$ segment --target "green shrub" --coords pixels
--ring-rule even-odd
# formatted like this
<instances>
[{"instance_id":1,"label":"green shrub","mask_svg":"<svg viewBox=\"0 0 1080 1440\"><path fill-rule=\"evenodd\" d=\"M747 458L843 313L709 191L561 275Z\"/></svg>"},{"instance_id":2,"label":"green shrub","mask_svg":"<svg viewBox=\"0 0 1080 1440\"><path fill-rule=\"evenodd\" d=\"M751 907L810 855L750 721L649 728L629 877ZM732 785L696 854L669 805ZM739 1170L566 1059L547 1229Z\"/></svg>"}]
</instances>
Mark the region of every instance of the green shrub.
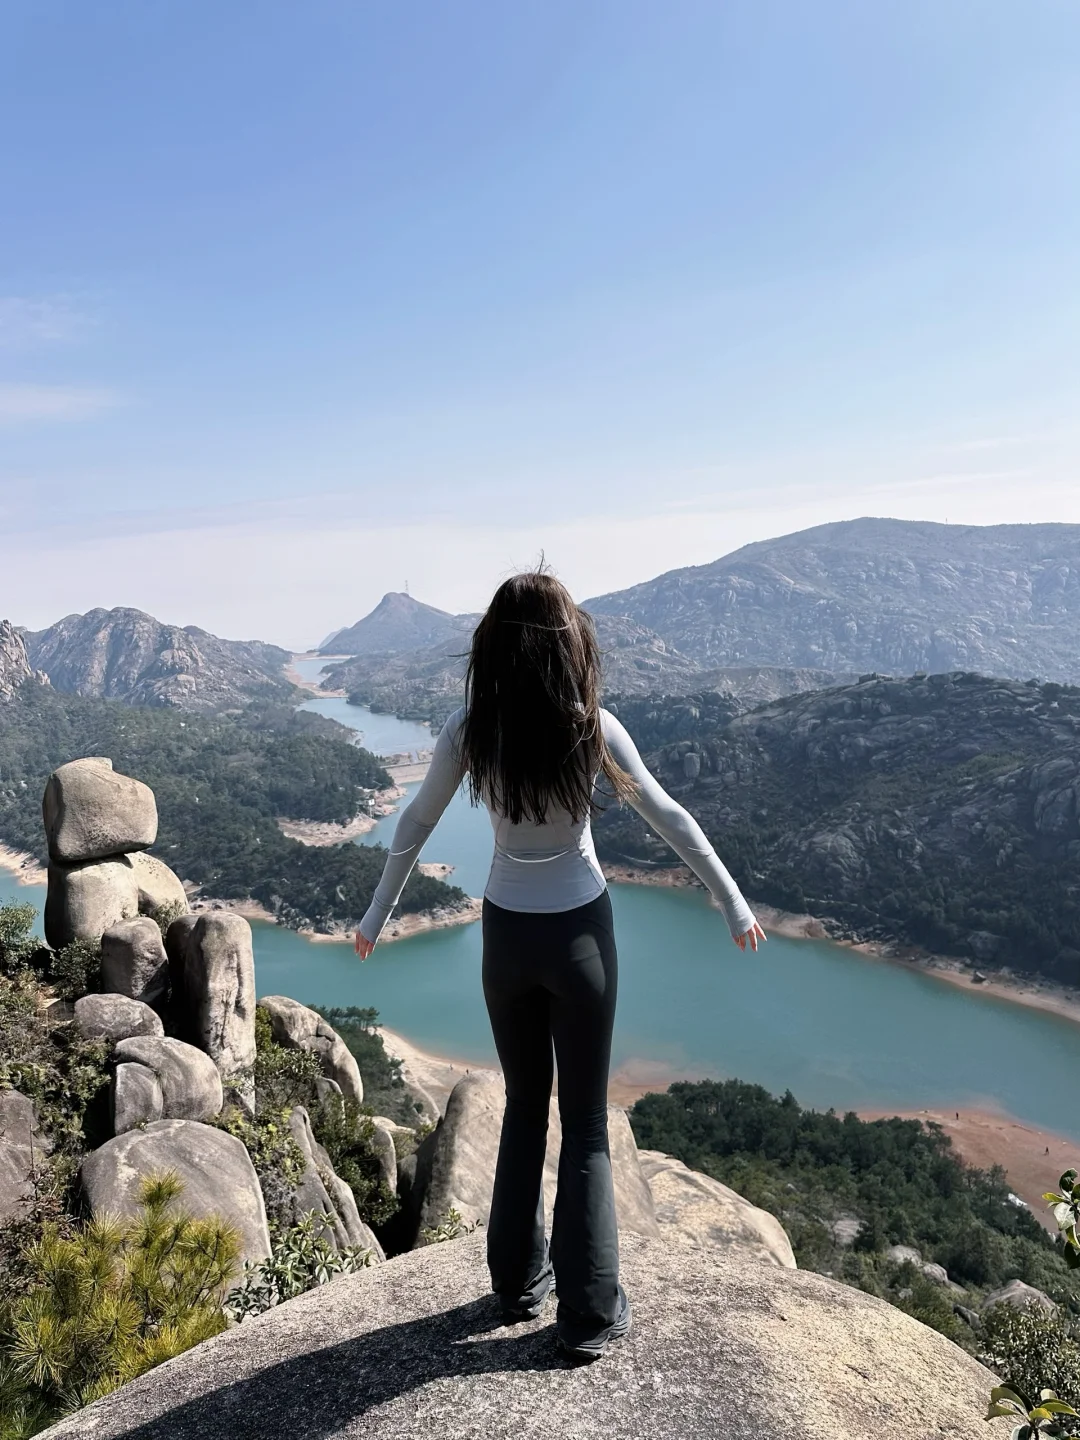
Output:
<instances>
[{"instance_id":1,"label":"green shrub","mask_svg":"<svg viewBox=\"0 0 1080 1440\"><path fill-rule=\"evenodd\" d=\"M294 1197L296 1188L302 1180L306 1166L305 1155L290 1133L288 1111L280 1109L262 1109L254 1118L238 1107L229 1105L212 1123L241 1141L249 1154L261 1187L269 1225L272 1231L286 1228L293 1221L295 1206Z\"/></svg>"},{"instance_id":2,"label":"green shrub","mask_svg":"<svg viewBox=\"0 0 1080 1440\"><path fill-rule=\"evenodd\" d=\"M0 976L0 1087L14 1088L34 1099L39 1125L53 1148L40 1180L44 1187L62 1190L67 1186L89 1139L99 1141L107 1137L94 1132L94 1119L102 1105L108 1080L106 1065L111 1046L105 1041L86 1039L70 1021L55 1023L41 1010L42 993L32 972L25 969L11 976Z\"/></svg>"},{"instance_id":3,"label":"green shrub","mask_svg":"<svg viewBox=\"0 0 1080 1440\"><path fill-rule=\"evenodd\" d=\"M465 1222L460 1212L452 1206L434 1227L426 1227L421 1230L419 1238L422 1245L441 1243L472 1234L481 1226L482 1222L478 1220L470 1223Z\"/></svg>"},{"instance_id":4,"label":"green shrub","mask_svg":"<svg viewBox=\"0 0 1080 1440\"><path fill-rule=\"evenodd\" d=\"M325 1147L332 1167L338 1176L348 1184L356 1200L360 1218L371 1227L383 1226L400 1208L398 1197L385 1183L374 1141L375 1128L370 1114L353 1102L342 1102L318 1107L311 1112L312 1127L316 1140Z\"/></svg>"},{"instance_id":5,"label":"green shrub","mask_svg":"<svg viewBox=\"0 0 1080 1440\"><path fill-rule=\"evenodd\" d=\"M262 1262L246 1265L241 1283L231 1293L226 1304L227 1314L238 1321L260 1313L342 1274L351 1273L372 1264L373 1251L360 1246L337 1250L327 1237L325 1223L315 1212L308 1212L296 1223L275 1237L271 1256Z\"/></svg>"},{"instance_id":6,"label":"green shrub","mask_svg":"<svg viewBox=\"0 0 1080 1440\"><path fill-rule=\"evenodd\" d=\"M26 902L0 904L0 974L11 975L28 964L32 955L40 943L31 933L38 913L33 904Z\"/></svg>"},{"instance_id":7,"label":"green shrub","mask_svg":"<svg viewBox=\"0 0 1080 1440\"><path fill-rule=\"evenodd\" d=\"M352 1189L362 1221L373 1226L383 1225L399 1208L398 1198L384 1183L374 1140L374 1127L368 1107L341 1101L324 1101L319 1092L322 1070L316 1054L283 1046L274 1039L269 1014L262 1006L256 1008L256 1057L252 1073L256 1096L256 1114L254 1121L240 1114L224 1121L248 1146L268 1198L268 1211L272 1210L280 1228L295 1220L293 1191L303 1174L304 1158L288 1131L288 1114L296 1104L306 1107L315 1140L326 1148L333 1171Z\"/></svg>"},{"instance_id":8,"label":"green shrub","mask_svg":"<svg viewBox=\"0 0 1080 1440\"><path fill-rule=\"evenodd\" d=\"M388 1055L378 1027L378 1011L372 1007L317 1007L312 1007L333 1026L357 1061L363 1078L365 1104L372 1112L404 1125L416 1127L418 1115L417 1104L406 1086L401 1073L401 1061Z\"/></svg>"},{"instance_id":9,"label":"green shrub","mask_svg":"<svg viewBox=\"0 0 1080 1440\"><path fill-rule=\"evenodd\" d=\"M150 916L158 926L164 941L170 926L173 922L188 912L186 904L175 900L165 902L158 906L152 911Z\"/></svg>"},{"instance_id":10,"label":"green shrub","mask_svg":"<svg viewBox=\"0 0 1080 1440\"><path fill-rule=\"evenodd\" d=\"M979 1343L979 1358L999 1375L1004 1383L1026 1396L1037 1396L1042 1388L1049 1387L1063 1400L1075 1407L1080 1406L1080 1335L1074 1322L1060 1312L1050 1312L1037 1304L1021 1308L1002 1304L991 1307L984 1315ZM1078 1432L1071 1426L1060 1433L1071 1435Z\"/></svg>"},{"instance_id":11,"label":"green shrub","mask_svg":"<svg viewBox=\"0 0 1080 1440\"><path fill-rule=\"evenodd\" d=\"M58 997L67 1000L75 1000L89 993L98 992L101 984L101 948L99 943L76 939L51 955L48 968L48 976Z\"/></svg>"},{"instance_id":12,"label":"green shrub","mask_svg":"<svg viewBox=\"0 0 1080 1440\"><path fill-rule=\"evenodd\" d=\"M29 1277L21 1293L5 1298L0 1313L0 1438L28 1435L225 1328L222 1293L238 1268L241 1240L233 1228L216 1219L195 1219L174 1204L183 1191L178 1177L165 1173L142 1182L139 1215L127 1220L104 1216L66 1230L50 1223L22 1255Z\"/></svg>"}]
</instances>

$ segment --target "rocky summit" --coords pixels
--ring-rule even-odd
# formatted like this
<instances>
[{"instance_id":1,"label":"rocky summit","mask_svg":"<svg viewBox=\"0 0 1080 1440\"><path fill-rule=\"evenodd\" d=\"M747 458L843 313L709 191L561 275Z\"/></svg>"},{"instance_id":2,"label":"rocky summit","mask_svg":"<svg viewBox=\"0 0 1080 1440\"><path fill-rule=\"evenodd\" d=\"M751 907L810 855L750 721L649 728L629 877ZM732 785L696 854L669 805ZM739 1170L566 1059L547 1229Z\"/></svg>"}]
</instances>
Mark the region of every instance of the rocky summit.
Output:
<instances>
[{"instance_id":1,"label":"rocky summit","mask_svg":"<svg viewBox=\"0 0 1080 1440\"><path fill-rule=\"evenodd\" d=\"M794 666L858 672L878 670L896 674L964 669L1002 676L1080 682L1080 525L960 526L866 518L818 527L747 546L710 564L671 571L637 586L585 601L590 613L625 616L651 629L697 663L713 666Z\"/></svg>"},{"instance_id":2,"label":"rocky summit","mask_svg":"<svg viewBox=\"0 0 1080 1440\"><path fill-rule=\"evenodd\" d=\"M288 651L260 642L225 641L200 629L165 624L136 609L118 608L71 615L42 631L24 633L30 663L44 672L56 689L88 697L120 700L132 705L167 706L191 710L213 710L244 703L254 697L284 697L290 690L282 669L289 659Z\"/></svg>"},{"instance_id":3,"label":"rocky summit","mask_svg":"<svg viewBox=\"0 0 1080 1440\"><path fill-rule=\"evenodd\" d=\"M323 1286L205 1343L44 1432L55 1440L84 1436L99 1440L328 1440L332 1437L397 1440L446 1436L459 1440L594 1440L685 1440L689 1437L764 1440L987 1440L983 1416L995 1377L949 1341L881 1300L818 1275L761 1263L734 1250L711 1253L630 1235L622 1240L622 1275L633 1305L632 1331L599 1362L582 1368L559 1357L554 1340L554 1299L536 1321L504 1328L488 1286L482 1233L418 1250Z\"/></svg>"},{"instance_id":4,"label":"rocky summit","mask_svg":"<svg viewBox=\"0 0 1080 1440\"><path fill-rule=\"evenodd\" d=\"M480 616L475 615L454 615L419 601L404 592L387 592L374 610L353 625L337 631L319 647L322 654L351 656L393 653L433 646L450 639L458 639L469 634Z\"/></svg>"}]
</instances>

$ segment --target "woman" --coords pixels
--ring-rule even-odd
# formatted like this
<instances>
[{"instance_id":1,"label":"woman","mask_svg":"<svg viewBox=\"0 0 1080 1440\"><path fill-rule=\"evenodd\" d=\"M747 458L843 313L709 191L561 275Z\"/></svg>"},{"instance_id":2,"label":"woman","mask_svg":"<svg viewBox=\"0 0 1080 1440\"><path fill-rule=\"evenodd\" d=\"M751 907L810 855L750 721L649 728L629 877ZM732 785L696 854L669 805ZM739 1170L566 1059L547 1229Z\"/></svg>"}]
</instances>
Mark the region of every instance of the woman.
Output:
<instances>
[{"instance_id":1,"label":"woman","mask_svg":"<svg viewBox=\"0 0 1080 1440\"><path fill-rule=\"evenodd\" d=\"M598 703L599 655L591 620L552 574L521 573L500 586L473 636L466 680L467 704L451 716L438 737L428 775L399 819L382 878L356 935L356 950L363 960L370 954L427 839L465 776L472 801L487 805L494 831L494 855L483 903L483 988L508 1094L487 1234L488 1268L506 1320L534 1318L556 1281L558 1345L575 1359L595 1359L630 1327L630 1305L619 1283L617 1230L607 1131L607 1086L618 971L610 900L589 829L596 781L633 806L703 881L720 904L736 944L756 949L765 934L697 824L648 773L624 727ZM550 1247L545 1243L542 1180L555 1049L563 1137Z\"/></svg>"}]
</instances>

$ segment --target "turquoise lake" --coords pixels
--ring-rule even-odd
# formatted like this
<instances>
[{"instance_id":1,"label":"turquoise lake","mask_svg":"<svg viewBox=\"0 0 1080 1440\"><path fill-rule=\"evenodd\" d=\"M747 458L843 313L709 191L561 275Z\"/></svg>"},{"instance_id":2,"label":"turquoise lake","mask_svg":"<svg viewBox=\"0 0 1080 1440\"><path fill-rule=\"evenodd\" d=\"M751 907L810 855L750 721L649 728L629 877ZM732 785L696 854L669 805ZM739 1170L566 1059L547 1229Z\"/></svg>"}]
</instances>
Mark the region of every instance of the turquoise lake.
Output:
<instances>
[{"instance_id":1,"label":"turquoise lake","mask_svg":"<svg viewBox=\"0 0 1080 1440\"><path fill-rule=\"evenodd\" d=\"M618 884L611 888L620 952L620 992L613 1061L616 1072L642 1074L659 1088L673 1075L740 1077L819 1108L987 1107L1080 1140L1075 1098L1080 1091L1080 1026L1064 1019L946 983L898 963L867 958L835 944L773 937L757 955L743 954L730 942L725 923L700 892ZM362 966L347 943L313 943L274 925L254 925L258 990L262 994L285 993L307 1003L375 1005L386 1024L425 1048L480 1065L495 1060L480 987L481 936L479 924L448 928L379 946ZM491 834L486 812L473 809L459 793L430 841L423 858L455 864L452 880L472 895L481 895L490 859ZM321 697L306 706L362 730L366 745L384 755L431 746L427 728ZM20 886L0 871L0 898L44 902L44 890ZM391 815L362 840L387 842L397 819ZM303 662L310 674L324 662ZM722 856L723 835L711 836Z\"/></svg>"}]
</instances>

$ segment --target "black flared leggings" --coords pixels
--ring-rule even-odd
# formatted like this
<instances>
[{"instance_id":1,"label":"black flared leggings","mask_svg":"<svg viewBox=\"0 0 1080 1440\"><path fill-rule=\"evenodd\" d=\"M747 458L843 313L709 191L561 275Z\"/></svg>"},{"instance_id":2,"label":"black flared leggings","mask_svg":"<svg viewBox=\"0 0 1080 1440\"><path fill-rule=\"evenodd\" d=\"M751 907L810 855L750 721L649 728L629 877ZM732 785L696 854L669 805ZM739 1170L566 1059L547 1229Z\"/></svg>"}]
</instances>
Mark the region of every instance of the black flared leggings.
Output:
<instances>
[{"instance_id":1,"label":"black flared leggings","mask_svg":"<svg viewBox=\"0 0 1080 1440\"><path fill-rule=\"evenodd\" d=\"M606 891L588 904L560 913L530 913L508 910L483 901L483 986L495 1041L505 1078L507 1098L487 1238L487 1253L493 1288L508 1304L528 1303L550 1272L544 1231L543 1174L554 1059L558 1067L558 1097L562 1139L550 1248L559 1300L558 1324L575 1330L612 1325L618 1313L618 1241L607 1127L607 1087L617 987L617 958L610 899Z\"/></svg>"}]
</instances>

